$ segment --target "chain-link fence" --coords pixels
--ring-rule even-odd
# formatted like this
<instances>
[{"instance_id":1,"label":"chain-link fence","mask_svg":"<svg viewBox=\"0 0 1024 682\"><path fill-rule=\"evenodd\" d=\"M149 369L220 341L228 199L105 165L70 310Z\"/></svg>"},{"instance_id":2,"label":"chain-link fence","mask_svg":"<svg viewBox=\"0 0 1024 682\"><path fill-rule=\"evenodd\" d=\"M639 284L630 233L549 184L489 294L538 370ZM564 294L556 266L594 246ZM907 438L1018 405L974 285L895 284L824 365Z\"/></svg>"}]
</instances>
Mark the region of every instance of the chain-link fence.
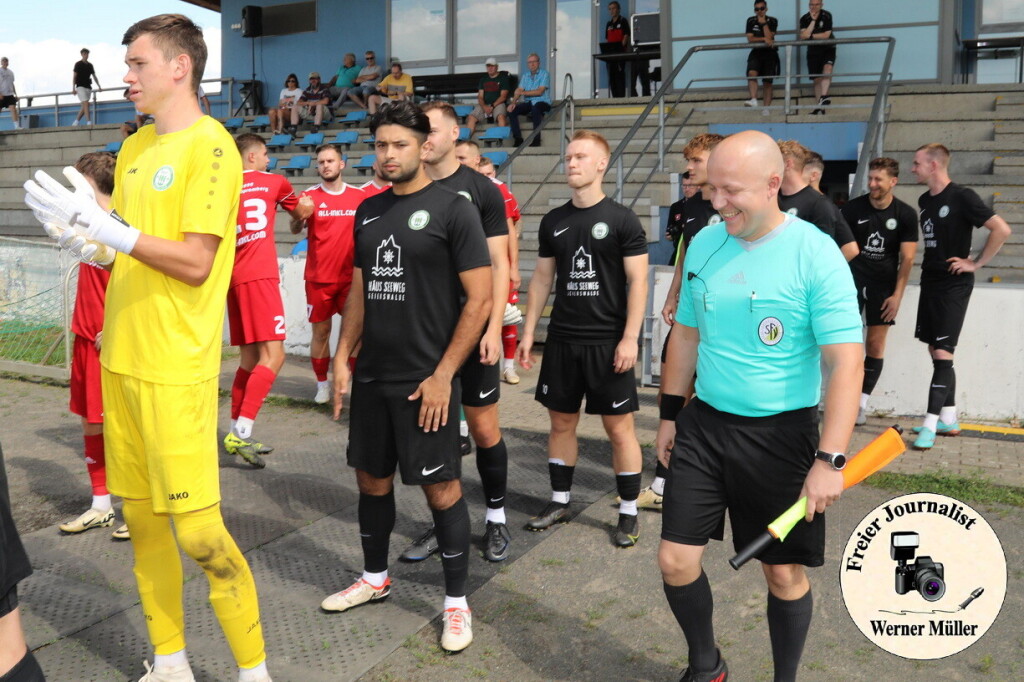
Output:
<instances>
[{"instance_id":1,"label":"chain-link fence","mask_svg":"<svg viewBox=\"0 0 1024 682\"><path fill-rule=\"evenodd\" d=\"M0 371L48 377L67 381L70 374L70 320L77 276L77 262L69 258L51 243L0 237Z\"/></svg>"}]
</instances>

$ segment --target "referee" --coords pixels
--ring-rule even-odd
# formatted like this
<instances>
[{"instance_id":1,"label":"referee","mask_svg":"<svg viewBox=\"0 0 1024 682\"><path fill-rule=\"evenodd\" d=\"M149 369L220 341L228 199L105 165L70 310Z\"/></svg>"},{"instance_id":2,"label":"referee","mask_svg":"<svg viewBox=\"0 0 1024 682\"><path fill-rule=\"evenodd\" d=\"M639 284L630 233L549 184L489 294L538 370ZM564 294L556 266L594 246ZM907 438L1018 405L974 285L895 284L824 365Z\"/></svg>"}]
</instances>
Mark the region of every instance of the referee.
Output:
<instances>
[{"instance_id":1,"label":"referee","mask_svg":"<svg viewBox=\"0 0 1024 682\"><path fill-rule=\"evenodd\" d=\"M864 375L857 425L866 423L867 402L881 374L888 329L895 321L909 279L918 239L917 216L912 207L894 196L893 190L898 181L899 165L893 158L879 157L869 163L868 182L869 193L851 200L842 207L843 216L855 235L861 254L850 262L858 297L858 303L867 327Z\"/></svg>"},{"instance_id":2,"label":"referee","mask_svg":"<svg viewBox=\"0 0 1024 682\"><path fill-rule=\"evenodd\" d=\"M955 436L960 433L955 406L955 376L953 358L974 284L974 272L992 260L1012 231L1005 220L993 212L972 189L952 183L948 172L950 151L938 142L921 146L915 153L912 170L919 183L927 185L928 189L918 200L920 224L925 246L922 264L921 287L915 337L927 344L932 360L933 372L928 395L927 412L921 427L915 429L918 435L913 448L925 450L933 447L936 434ZM990 231L981 253L974 260L970 257L972 229L981 225Z\"/></svg>"},{"instance_id":3,"label":"referee","mask_svg":"<svg viewBox=\"0 0 1024 682\"><path fill-rule=\"evenodd\" d=\"M471 616L466 597L470 543L470 520L460 481L461 469L458 426L459 385L455 374L478 342L491 306L490 260L478 213L467 201L426 177L421 158L431 122L412 102L404 101L380 108L370 122L381 175L392 182L392 189L365 200L357 209L353 279L334 362L336 420L340 415L350 376L347 361L358 341L363 340L352 389L348 462L355 470L359 493L359 528L364 560L363 575L353 585L324 599L321 606L326 611L342 611L389 596L391 584L388 574L388 548L395 521L394 474L398 468L404 484L421 486L432 512L445 580L444 623L440 646L449 652L465 649L472 641Z\"/></svg>"},{"instance_id":4,"label":"referee","mask_svg":"<svg viewBox=\"0 0 1024 682\"><path fill-rule=\"evenodd\" d=\"M809 223L779 211L776 197L782 180L783 158L776 144L764 133L747 131L726 138L711 154L708 171L714 204L725 222L707 227L692 241L684 265L686 274L663 376L657 455L671 470L665 491L660 562L666 597L689 646L689 666L681 679L696 681L724 680L728 670L714 641L712 589L700 563L709 538L722 539L725 513L729 512L735 548L742 547L762 532L766 525L801 496L807 496L808 522L760 556L768 586L767 617L777 680L794 680L812 615L812 595L804 566L822 566L824 559L824 510L841 496L843 459L855 420L862 359L861 328L851 274L831 240ZM818 435L819 357L831 367L823 429ZM683 408L683 389L697 369L696 397Z\"/></svg>"}]
</instances>

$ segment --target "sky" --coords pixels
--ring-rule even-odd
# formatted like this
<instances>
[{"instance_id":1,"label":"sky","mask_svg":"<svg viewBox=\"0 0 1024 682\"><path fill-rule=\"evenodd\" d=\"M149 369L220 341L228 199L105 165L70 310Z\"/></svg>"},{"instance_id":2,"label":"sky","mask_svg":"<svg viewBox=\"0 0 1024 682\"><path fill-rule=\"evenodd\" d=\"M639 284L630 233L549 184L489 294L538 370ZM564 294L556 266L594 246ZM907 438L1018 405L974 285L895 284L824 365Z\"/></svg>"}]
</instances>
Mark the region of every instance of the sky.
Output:
<instances>
[{"instance_id":1,"label":"sky","mask_svg":"<svg viewBox=\"0 0 1024 682\"><path fill-rule=\"evenodd\" d=\"M15 86L20 96L67 91L69 103L72 84L72 70L82 48L87 47L99 81L104 88L124 86L121 80L126 70L124 60L125 49L120 42L127 28L138 20L161 13L183 13L203 28L209 52L204 78L219 77L221 66L220 14L179 0L27 0L19 2L12 1L5 4L0 25L0 56L7 56L15 76ZM120 98L120 90L110 96Z\"/></svg>"}]
</instances>

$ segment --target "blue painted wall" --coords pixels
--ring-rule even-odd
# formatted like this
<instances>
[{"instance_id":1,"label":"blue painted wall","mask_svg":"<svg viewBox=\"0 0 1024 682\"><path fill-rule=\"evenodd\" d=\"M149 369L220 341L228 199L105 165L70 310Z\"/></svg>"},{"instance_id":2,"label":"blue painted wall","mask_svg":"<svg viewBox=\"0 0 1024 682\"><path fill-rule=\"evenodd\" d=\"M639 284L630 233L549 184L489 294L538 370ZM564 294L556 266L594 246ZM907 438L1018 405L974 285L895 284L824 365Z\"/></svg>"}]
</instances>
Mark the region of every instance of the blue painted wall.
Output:
<instances>
[{"instance_id":1,"label":"blue painted wall","mask_svg":"<svg viewBox=\"0 0 1024 682\"><path fill-rule=\"evenodd\" d=\"M867 126L864 122L837 122L833 123L777 123L755 124L709 124L709 132L720 134L724 136L750 129L762 131L777 140L795 140L819 153L826 161L849 160L857 160L857 145L863 141Z\"/></svg>"}]
</instances>

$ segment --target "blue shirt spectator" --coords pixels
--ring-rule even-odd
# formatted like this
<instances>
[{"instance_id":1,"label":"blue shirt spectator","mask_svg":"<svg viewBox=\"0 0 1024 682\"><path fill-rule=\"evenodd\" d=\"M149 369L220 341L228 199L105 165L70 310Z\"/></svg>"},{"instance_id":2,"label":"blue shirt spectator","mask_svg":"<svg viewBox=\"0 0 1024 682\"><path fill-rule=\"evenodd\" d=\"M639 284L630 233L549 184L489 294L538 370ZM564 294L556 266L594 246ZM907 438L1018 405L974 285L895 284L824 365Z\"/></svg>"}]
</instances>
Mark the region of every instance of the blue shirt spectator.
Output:
<instances>
[{"instance_id":1,"label":"blue shirt spectator","mask_svg":"<svg viewBox=\"0 0 1024 682\"><path fill-rule=\"evenodd\" d=\"M544 69L539 68L539 57L534 64L527 63L532 70L520 77L520 90L522 90L520 99L530 103L543 102L550 105L552 101L550 94L550 74ZM537 95L528 95L527 92L537 91L535 90L541 90L541 94Z\"/></svg>"},{"instance_id":2,"label":"blue shirt spectator","mask_svg":"<svg viewBox=\"0 0 1024 682\"><path fill-rule=\"evenodd\" d=\"M519 121L519 115L529 115L532 121L534 129L538 128L544 115L551 109L550 76L546 70L540 68L540 57L535 53L531 53L527 58L528 72L521 76L519 85L514 92L511 104L508 108L510 127L514 142L518 148L523 142ZM533 139L532 146L540 146L540 134Z\"/></svg>"}]
</instances>

